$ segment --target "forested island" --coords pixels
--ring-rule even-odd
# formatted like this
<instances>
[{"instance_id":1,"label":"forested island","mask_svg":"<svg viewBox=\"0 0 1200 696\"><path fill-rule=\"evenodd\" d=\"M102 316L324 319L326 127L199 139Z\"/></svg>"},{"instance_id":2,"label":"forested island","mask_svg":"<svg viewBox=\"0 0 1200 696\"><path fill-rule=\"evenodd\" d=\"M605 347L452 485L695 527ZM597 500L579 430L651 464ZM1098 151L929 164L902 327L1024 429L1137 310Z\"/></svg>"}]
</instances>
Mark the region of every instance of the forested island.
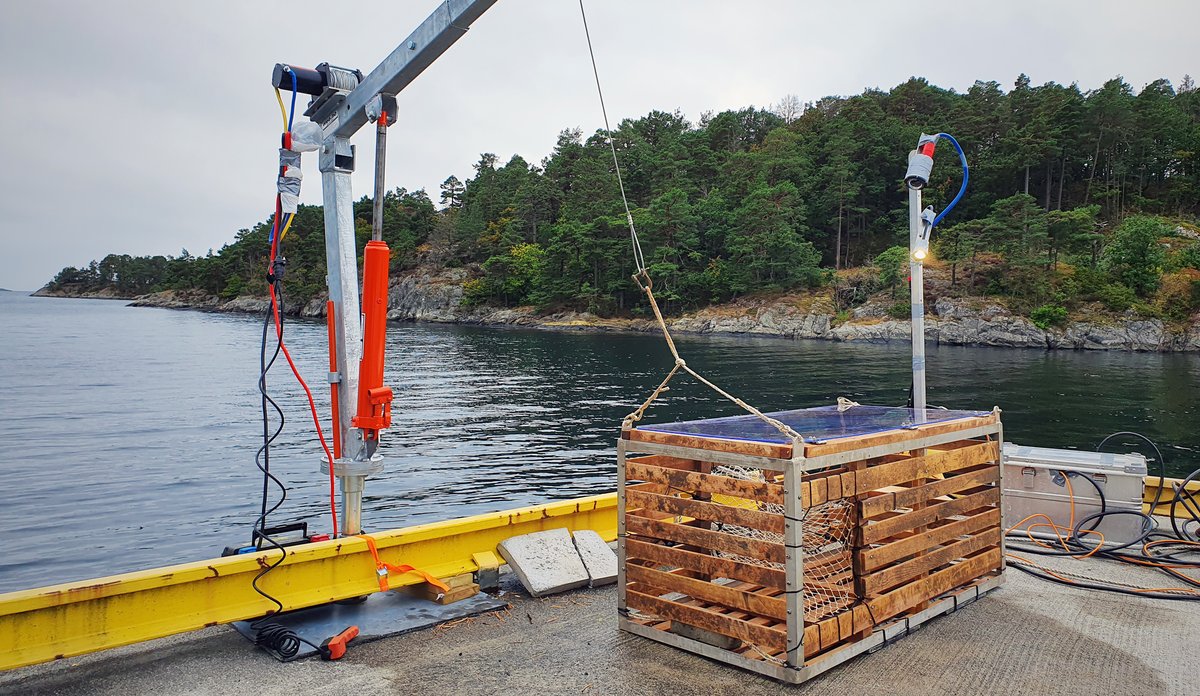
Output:
<instances>
[{"instance_id":1,"label":"forested island","mask_svg":"<svg viewBox=\"0 0 1200 696\"><path fill-rule=\"evenodd\" d=\"M923 130L951 132L962 142L971 166L970 188L962 202L935 232L929 271L929 306L936 314L1004 323L1043 332L1012 344L1090 347L1068 327L1148 322L1170 349L1200 349L1200 227L1200 91L1191 79L1154 81L1137 92L1118 76L1095 90L1049 83L1036 87L1022 74L1007 92L997 82L977 82L963 94L914 78L893 88L802 104L792 96L773 106L704 114L693 124L683 114L658 111L622 122L613 134L634 218L660 302L683 330L723 330L720 318L738 317L731 330L756 331L765 307L797 317L826 316L821 328L757 332L836 337L838 326L886 324L907 316L907 199L901 182L908 153ZM483 154L468 180L448 177L434 202L426 192L398 189L386 194L383 233L392 250L396 318L498 321L517 316L530 323L589 323L639 327L649 310L630 276L633 269L628 232L605 135L563 130L552 153L538 164ZM159 293L149 304L213 306L263 295L269 219L238 232L233 242L202 256L108 256L80 268L65 267L40 294L127 297ZM288 311L319 315L325 274L322 210L302 205L286 241ZM962 173L949 147L942 147L924 201L940 210L957 191ZM371 202L365 197L354 205L361 247L370 232ZM427 285L435 287L442 306L430 312L410 306ZM865 329L867 338L901 332L901 328Z\"/></svg>"}]
</instances>

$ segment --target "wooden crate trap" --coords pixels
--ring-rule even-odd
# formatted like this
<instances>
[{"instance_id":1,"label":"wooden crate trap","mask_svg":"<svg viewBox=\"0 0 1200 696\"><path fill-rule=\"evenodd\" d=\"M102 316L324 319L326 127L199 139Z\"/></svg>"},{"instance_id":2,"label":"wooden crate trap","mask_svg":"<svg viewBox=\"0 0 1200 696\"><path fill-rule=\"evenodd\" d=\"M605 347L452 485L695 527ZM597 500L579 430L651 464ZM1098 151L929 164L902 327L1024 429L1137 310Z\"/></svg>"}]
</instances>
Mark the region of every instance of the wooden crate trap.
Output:
<instances>
[{"instance_id":1,"label":"wooden crate trap","mask_svg":"<svg viewBox=\"0 0 1200 696\"><path fill-rule=\"evenodd\" d=\"M853 405L770 413L804 437L793 442L753 415L627 429L618 444L620 515L619 611L622 629L795 684L900 636L930 618L953 611L1002 583L1004 566L1000 505L1000 453L1002 434L999 412L926 410L923 420L912 409Z\"/></svg>"}]
</instances>

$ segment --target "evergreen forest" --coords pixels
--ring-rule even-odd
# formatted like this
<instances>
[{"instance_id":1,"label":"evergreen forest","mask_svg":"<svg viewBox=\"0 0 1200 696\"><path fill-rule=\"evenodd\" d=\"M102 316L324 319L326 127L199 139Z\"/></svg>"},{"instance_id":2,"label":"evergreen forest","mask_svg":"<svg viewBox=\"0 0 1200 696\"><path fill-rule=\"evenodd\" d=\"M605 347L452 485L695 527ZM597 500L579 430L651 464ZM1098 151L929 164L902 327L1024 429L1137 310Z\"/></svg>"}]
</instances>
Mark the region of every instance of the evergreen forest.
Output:
<instances>
[{"instance_id":1,"label":"evergreen forest","mask_svg":"<svg viewBox=\"0 0 1200 696\"><path fill-rule=\"evenodd\" d=\"M656 111L620 122L613 135L629 201L658 299L671 314L751 295L800 291L828 292L841 311L882 293L903 297L907 257L907 196L902 183L907 157L922 132L950 132L963 144L970 166L970 186L964 199L935 231L930 266L943 294L992 297L1046 326L1091 309L1186 320L1200 305L1200 90L1186 75L1177 85L1163 78L1136 90L1119 76L1094 89L1050 83L1035 86L1022 74L1011 87L980 81L961 94L915 77L893 88L805 103L791 96L770 107L702 114L694 122L679 112ZM464 303L503 306L531 305L543 311L582 310L605 316L639 316L647 311L634 282L629 233L605 133L561 132L551 153L540 162L483 154L466 180L450 175L435 194L397 189L386 194L383 228L395 273L418 267L467 269ZM166 289L197 290L226 298L263 294L271 218L237 232L230 244L201 256L108 256L79 268L63 268L48 289L81 293L103 289L130 296ZM288 298L302 302L324 291L323 217L319 206L301 206L285 241ZM957 191L963 174L951 146L941 144L924 201L940 211ZM372 202L365 198L355 203L360 249L369 235Z\"/></svg>"}]
</instances>

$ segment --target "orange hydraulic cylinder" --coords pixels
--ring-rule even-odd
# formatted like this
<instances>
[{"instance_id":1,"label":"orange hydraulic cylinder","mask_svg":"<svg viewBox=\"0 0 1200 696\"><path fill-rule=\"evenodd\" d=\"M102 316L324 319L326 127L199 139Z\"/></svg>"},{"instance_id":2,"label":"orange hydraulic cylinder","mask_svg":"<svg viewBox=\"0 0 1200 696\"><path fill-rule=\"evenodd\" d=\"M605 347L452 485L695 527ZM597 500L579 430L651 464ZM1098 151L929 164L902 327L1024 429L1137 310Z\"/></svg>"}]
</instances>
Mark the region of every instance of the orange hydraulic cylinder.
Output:
<instances>
[{"instance_id":1,"label":"orange hydraulic cylinder","mask_svg":"<svg viewBox=\"0 0 1200 696\"><path fill-rule=\"evenodd\" d=\"M339 459L341 455L341 441L338 386L337 382L331 382L332 425L333 439L333 454L335 459ZM331 299L327 304L327 325L329 349L329 370L331 374L338 372L336 346L335 304Z\"/></svg>"},{"instance_id":2,"label":"orange hydraulic cylinder","mask_svg":"<svg viewBox=\"0 0 1200 696\"><path fill-rule=\"evenodd\" d=\"M356 416L352 420L353 427L364 429L366 439L377 439L379 430L390 426L391 414L392 390L383 384L387 316L389 250L385 242L373 240L367 243L364 254L362 306L363 310L363 357L360 365L357 408Z\"/></svg>"}]
</instances>

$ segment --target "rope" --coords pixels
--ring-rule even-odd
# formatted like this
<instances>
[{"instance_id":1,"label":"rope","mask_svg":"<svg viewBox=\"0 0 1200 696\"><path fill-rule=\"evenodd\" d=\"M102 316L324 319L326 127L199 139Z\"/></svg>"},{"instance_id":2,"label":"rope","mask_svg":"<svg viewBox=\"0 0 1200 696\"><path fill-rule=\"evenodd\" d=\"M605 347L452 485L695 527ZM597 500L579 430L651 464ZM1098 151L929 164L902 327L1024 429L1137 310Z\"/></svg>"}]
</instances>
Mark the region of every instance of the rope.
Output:
<instances>
[{"instance_id":1,"label":"rope","mask_svg":"<svg viewBox=\"0 0 1200 696\"><path fill-rule=\"evenodd\" d=\"M668 383L681 369L728 400L775 428L795 443L802 441L802 437L789 426L764 414L752 406L725 391L690 368L679 354L652 291L652 281L646 268L643 254L623 183L623 179L608 117L583 1L579 0L580 10L607 138L623 205L629 227L634 260L637 272L632 279L646 295L667 344L675 360L675 365L660 384L640 407L623 419L623 428L631 428L635 422L640 421L648 407L663 393L669 390Z\"/></svg>"},{"instance_id":2,"label":"rope","mask_svg":"<svg viewBox=\"0 0 1200 696\"><path fill-rule=\"evenodd\" d=\"M837 399L836 407L838 412L841 413L846 411L853 407L862 406L857 402L853 401L845 397L839 396Z\"/></svg>"},{"instance_id":3,"label":"rope","mask_svg":"<svg viewBox=\"0 0 1200 696\"><path fill-rule=\"evenodd\" d=\"M589 52L601 108L606 134L612 157L617 180L630 232L635 264L639 273L645 273L646 269L644 258L624 187L622 175L608 118L599 76L589 31L583 0L579 3Z\"/></svg>"},{"instance_id":4,"label":"rope","mask_svg":"<svg viewBox=\"0 0 1200 696\"><path fill-rule=\"evenodd\" d=\"M802 436L789 426L776 419L769 416L749 404L725 391L692 369L680 355L677 349L652 291L652 281L648 273L643 269L638 274L633 276L633 280L645 293L670 351L675 359L675 365L660 384L636 410L625 417L623 424L624 429L632 428L634 423L640 421L651 404L663 393L669 390L668 383L682 369L698 381L741 408L773 427L795 443L803 441Z\"/></svg>"}]
</instances>

